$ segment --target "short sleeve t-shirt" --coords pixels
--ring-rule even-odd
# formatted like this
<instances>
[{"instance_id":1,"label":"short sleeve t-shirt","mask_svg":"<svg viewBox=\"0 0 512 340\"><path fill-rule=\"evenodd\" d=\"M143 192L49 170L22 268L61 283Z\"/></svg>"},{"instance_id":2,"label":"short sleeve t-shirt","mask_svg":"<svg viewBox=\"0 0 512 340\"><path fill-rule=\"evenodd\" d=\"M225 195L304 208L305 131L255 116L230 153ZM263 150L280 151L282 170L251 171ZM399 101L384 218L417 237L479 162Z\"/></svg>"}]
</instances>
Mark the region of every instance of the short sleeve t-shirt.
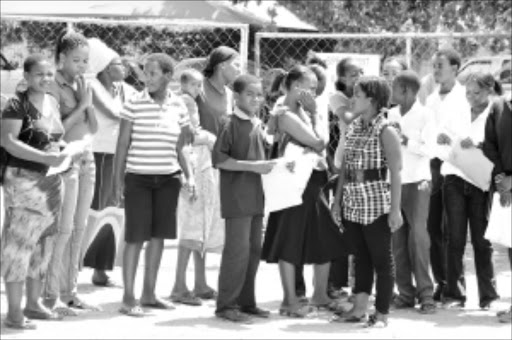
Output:
<instances>
[{"instance_id":1,"label":"short sleeve t-shirt","mask_svg":"<svg viewBox=\"0 0 512 340\"><path fill-rule=\"evenodd\" d=\"M60 120L59 107L56 99L52 96L46 95L44 99L43 110L42 114L29 100L27 92L20 92L9 100L2 114L2 120L22 120L22 125L18 137L20 141L38 150L45 151L58 151L58 142L64 133L64 129ZM23 159L10 155L8 163L9 166L18 167L39 172L45 172L49 169L47 165Z\"/></svg>"},{"instance_id":2,"label":"short sleeve t-shirt","mask_svg":"<svg viewBox=\"0 0 512 340\"><path fill-rule=\"evenodd\" d=\"M247 119L248 117L235 113L228 118L228 119L220 133L213 150L212 159L214 167L230 158L241 160L252 161L265 160L265 137L261 121L256 118ZM221 169L220 174L221 212L223 218L238 218L259 215L263 215L264 209L264 196L262 184L261 175L253 172L230 171Z\"/></svg>"},{"instance_id":3,"label":"short sleeve t-shirt","mask_svg":"<svg viewBox=\"0 0 512 340\"><path fill-rule=\"evenodd\" d=\"M233 111L233 99L232 92L229 88L225 87L225 92L223 93L219 92L211 83L209 79L205 78L203 82L203 89L196 101L198 107L201 127L217 136L226 120L227 116Z\"/></svg>"},{"instance_id":4,"label":"short sleeve t-shirt","mask_svg":"<svg viewBox=\"0 0 512 340\"><path fill-rule=\"evenodd\" d=\"M126 172L147 175L160 175L171 174L181 170L178 160L177 146L182 127L189 124L188 114L185 105L181 99L169 91L166 101L161 106L154 101L146 91L136 95L124 105L121 118L132 122L131 141L126 160Z\"/></svg>"}]
</instances>

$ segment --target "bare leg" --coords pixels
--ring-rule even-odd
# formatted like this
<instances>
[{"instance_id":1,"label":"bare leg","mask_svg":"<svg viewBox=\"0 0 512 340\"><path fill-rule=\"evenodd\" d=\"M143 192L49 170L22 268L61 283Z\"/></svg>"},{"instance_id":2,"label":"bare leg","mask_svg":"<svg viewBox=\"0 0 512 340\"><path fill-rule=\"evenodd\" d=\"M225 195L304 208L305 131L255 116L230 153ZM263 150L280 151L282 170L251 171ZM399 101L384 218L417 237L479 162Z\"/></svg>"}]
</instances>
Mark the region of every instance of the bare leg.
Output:
<instances>
[{"instance_id":1,"label":"bare leg","mask_svg":"<svg viewBox=\"0 0 512 340\"><path fill-rule=\"evenodd\" d=\"M195 280L194 291L199 294L214 290L207 285L206 278L206 252L203 256L199 251L193 251L194 260L195 276Z\"/></svg>"},{"instance_id":2,"label":"bare leg","mask_svg":"<svg viewBox=\"0 0 512 340\"><path fill-rule=\"evenodd\" d=\"M134 287L136 274L139 261L140 254L142 247L143 243L126 243L125 246L123 256L123 265L122 269L124 289L123 302L126 306L132 307L136 305L136 300L134 294Z\"/></svg>"},{"instance_id":3,"label":"bare leg","mask_svg":"<svg viewBox=\"0 0 512 340\"><path fill-rule=\"evenodd\" d=\"M311 301L313 304L322 305L328 303L332 301L327 294L327 288L330 269L330 262L320 265L316 264L313 266L314 270L314 292Z\"/></svg>"},{"instance_id":4,"label":"bare leg","mask_svg":"<svg viewBox=\"0 0 512 340\"><path fill-rule=\"evenodd\" d=\"M178 246L178 250L176 272L175 283L171 293L171 295L176 295L182 294L188 291L186 280L186 273L190 255L192 251L189 249L182 246Z\"/></svg>"},{"instance_id":5,"label":"bare leg","mask_svg":"<svg viewBox=\"0 0 512 340\"><path fill-rule=\"evenodd\" d=\"M43 286L43 282L32 278L26 278L26 309L33 311L39 311L48 314L52 314L51 310L44 306L41 299L42 292Z\"/></svg>"},{"instance_id":6,"label":"bare leg","mask_svg":"<svg viewBox=\"0 0 512 340\"><path fill-rule=\"evenodd\" d=\"M143 289L141 297L141 304L149 303L150 304L156 303L157 299L155 293L156 283L160 266L161 259L163 251L164 243L163 239L152 238L149 243L145 251L145 265L144 282Z\"/></svg>"},{"instance_id":7,"label":"bare leg","mask_svg":"<svg viewBox=\"0 0 512 340\"><path fill-rule=\"evenodd\" d=\"M295 288L295 266L287 262L280 260L279 263L279 268L284 296L282 306L286 307L295 305L299 303L299 301L296 295Z\"/></svg>"},{"instance_id":8,"label":"bare leg","mask_svg":"<svg viewBox=\"0 0 512 340\"><path fill-rule=\"evenodd\" d=\"M6 292L8 305L7 319L13 322L18 323L22 321L24 317L21 309L21 305L23 294L23 288L24 282L6 282L5 285Z\"/></svg>"}]
</instances>

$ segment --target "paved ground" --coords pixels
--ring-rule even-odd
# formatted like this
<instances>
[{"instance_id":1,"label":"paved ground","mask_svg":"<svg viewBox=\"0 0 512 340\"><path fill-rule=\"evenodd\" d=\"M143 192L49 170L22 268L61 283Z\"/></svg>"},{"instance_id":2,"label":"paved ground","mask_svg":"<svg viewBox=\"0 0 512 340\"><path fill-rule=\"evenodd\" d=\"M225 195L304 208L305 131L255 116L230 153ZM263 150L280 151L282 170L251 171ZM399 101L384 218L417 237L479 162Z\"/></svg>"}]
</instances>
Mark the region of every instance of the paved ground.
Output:
<instances>
[{"instance_id":1,"label":"paved ground","mask_svg":"<svg viewBox=\"0 0 512 340\"><path fill-rule=\"evenodd\" d=\"M469 300L465 310L440 310L436 315L424 316L412 311L393 312L390 317L390 324L388 328L370 330L364 329L359 325L328 323L330 313L321 312L306 319L288 319L276 314L282 295L277 266L262 264L258 275L257 294L261 306L272 310L272 317L268 320L258 320L252 325L243 326L219 320L213 316L214 304L210 302L200 307L179 306L175 311L157 311L142 319L136 319L120 315L117 311L122 293L121 288L99 288L90 284L91 270L85 270L81 273L79 281L79 290L87 301L101 306L105 311L84 313L77 317L71 317L59 322L37 322L38 330L24 332L1 328L1 339L30 338L34 339L85 338L89 339L102 338L227 338L241 339L264 338L306 338L310 339L321 338L383 338L418 339L422 338L505 339L511 339L511 326L497 323L494 316L497 310L508 307L511 302L511 274L504 248L499 248L496 257L498 287L503 299L496 303L491 311L479 311L476 297L476 281L474 273L473 252L469 249L466 257ZM168 297L174 281L176 250L174 243L170 242L166 247L157 289L159 295ZM215 288L218 274L219 255L212 255L207 259L208 280ZM2 320L5 316L6 310L5 288L1 284L0 309ZM121 282L120 268L116 268L112 276L116 281ZM311 283L311 268L306 268L306 279ZM193 267L190 267L188 281L192 284ZM142 276L138 275L137 291L140 291ZM143 271L142 265L139 274Z\"/></svg>"}]
</instances>

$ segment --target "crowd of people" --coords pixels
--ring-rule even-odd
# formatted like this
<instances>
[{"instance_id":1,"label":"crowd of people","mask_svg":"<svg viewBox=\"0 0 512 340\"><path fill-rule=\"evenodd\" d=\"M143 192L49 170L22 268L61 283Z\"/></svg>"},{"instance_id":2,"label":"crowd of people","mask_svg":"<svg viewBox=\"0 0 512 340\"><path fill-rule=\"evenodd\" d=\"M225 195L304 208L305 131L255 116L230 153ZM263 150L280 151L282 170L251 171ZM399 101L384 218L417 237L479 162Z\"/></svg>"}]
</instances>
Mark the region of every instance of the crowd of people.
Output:
<instances>
[{"instance_id":1,"label":"crowd of people","mask_svg":"<svg viewBox=\"0 0 512 340\"><path fill-rule=\"evenodd\" d=\"M115 206L124 208L122 271L124 292L119 313L143 318L146 309L174 309L176 304L199 306L206 300L216 300L215 316L233 322L250 323L254 317L268 318L271 312L258 307L255 285L259 262L277 263L283 291L279 315L301 319L317 308L333 311L332 322L364 323L365 327L386 327L390 309L416 309L423 314L434 314L440 304L449 308L464 307L467 296L463 261L469 228L474 251L480 308L488 310L499 297L493 265L493 245L485 237L494 194L504 208L512 205L511 103L500 97L501 85L488 73L474 73L463 86L456 79L461 60L456 50L440 48L433 57L433 76L438 86L427 93L418 75L398 57L384 59L381 76L367 76L351 57L338 61L333 94L327 91L327 66L315 56L289 70L271 69L264 80L241 72L239 53L223 45L212 50L203 71L188 69L180 74L180 90L174 93L169 86L174 78L174 59L163 53L149 54L143 63L144 88L137 90L125 82L126 66L120 55L96 38L88 39L76 31L65 31L57 39L54 64L42 55L30 55L23 64L27 87L8 100L1 116L2 184L5 195L5 223L2 236L1 267L8 304L5 327L35 330L34 320L56 320L77 315L77 309L101 310L80 297L76 282L82 265L95 269L91 282L108 288L116 284L106 273L114 268L118 235L109 224L101 227L84 249L89 211ZM273 172L290 148L299 148L314 159L313 170L303 192L301 204L265 215L265 194L261 177ZM462 149L479 148L494 165L490 187L485 191L445 158L442 151L458 143ZM179 238L174 286L168 299L159 298L155 292L165 240ZM217 290L207 283L205 263L207 252L222 253ZM133 288L143 245L145 257L143 290L139 299ZM313 265L315 291L306 299L303 265ZM186 273L191 254L194 260L194 289L187 288ZM500 322L511 322L511 309L498 313ZM297 163L286 157L286 170L293 174ZM370 298L375 292L375 313L368 315ZM346 311L340 302L346 297L353 305ZM84 73L97 75L86 81ZM22 309L25 285L26 304Z\"/></svg>"}]
</instances>

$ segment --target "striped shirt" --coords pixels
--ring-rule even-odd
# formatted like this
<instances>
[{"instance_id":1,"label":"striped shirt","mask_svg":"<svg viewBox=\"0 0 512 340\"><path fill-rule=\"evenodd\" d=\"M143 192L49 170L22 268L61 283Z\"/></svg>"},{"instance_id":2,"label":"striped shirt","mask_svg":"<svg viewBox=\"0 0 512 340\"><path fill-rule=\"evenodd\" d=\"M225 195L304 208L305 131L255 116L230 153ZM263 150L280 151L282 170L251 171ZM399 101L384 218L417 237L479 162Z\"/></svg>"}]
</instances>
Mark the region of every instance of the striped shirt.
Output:
<instances>
[{"instance_id":1,"label":"striped shirt","mask_svg":"<svg viewBox=\"0 0 512 340\"><path fill-rule=\"evenodd\" d=\"M130 173L155 175L170 174L181 170L178 160L177 151L177 144L181 132L181 128L189 124L189 119L186 107L182 99L178 96L169 91L165 101L162 106L155 102L149 95L146 90L132 97L124 106L120 117L132 122L131 141L127 156L126 171Z\"/></svg>"}]
</instances>

